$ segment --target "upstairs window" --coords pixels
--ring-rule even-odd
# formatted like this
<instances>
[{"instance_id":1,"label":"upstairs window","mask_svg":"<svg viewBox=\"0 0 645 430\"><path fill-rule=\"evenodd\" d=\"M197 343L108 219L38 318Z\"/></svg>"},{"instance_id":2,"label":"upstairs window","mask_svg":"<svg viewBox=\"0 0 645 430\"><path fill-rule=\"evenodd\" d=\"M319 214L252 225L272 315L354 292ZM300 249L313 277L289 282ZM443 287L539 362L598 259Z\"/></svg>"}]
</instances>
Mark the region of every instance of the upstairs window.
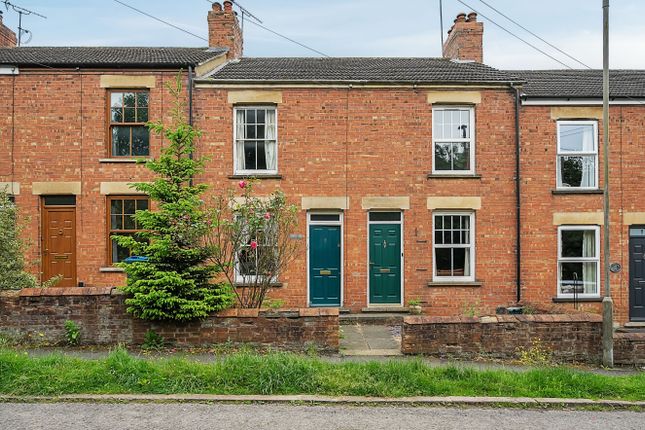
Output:
<instances>
[{"instance_id":1,"label":"upstairs window","mask_svg":"<svg viewBox=\"0 0 645 430\"><path fill-rule=\"evenodd\" d=\"M558 297L565 297L599 297L599 266L600 262L599 255L599 226L563 226L558 229L559 238L558 255Z\"/></svg>"},{"instance_id":2,"label":"upstairs window","mask_svg":"<svg viewBox=\"0 0 645 430\"><path fill-rule=\"evenodd\" d=\"M136 90L134 91L113 91L109 92L110 106L110 120L109 127L110 157L138 157L150 155L149 138L149 131L146 125L148 118L149 90Z\"/></svg>"},{"instance_id":3,"label":"upstairs window","mask_svg":"<svg viewBox=\"0 0 645 430\"><path fill-rule=\"evenodd\" d=\"M234 153L235 173L252 175L277 173L277 138L276 111L275 107L263 107L235 107L235 136Z\"/></svg>"},{"instance_id":4,"label":"upstairs window","mask_svg":"<svg viewBox=\"0 0 645 430\"><path fill-rule=\"evenodd\" d=\"M149 198L145 196L112 196L108 198L108 241L109 255L108 262L111 264L121 262L126 258L130 256L130 250L119 245L111 236L133 236L138 232L142 230L134 216L137 211L149 209Z\"/></svg>"},{"instance_id":5,"label":"upstairs window","mask_svg":"<svg viewBox=\"0 0 645 430\"><path fill-rule=\"evenodd\" d=\"M434 107L433 112L433 129L432 133L433 143L433 174L474 174L474 156L475 152L474 141L474 107Z\"/></svg>"},{"instance_id":6,"label":"upstairs window","mask_svg":"<svg viewBox=\"0 0 645 430\"><path fill-rule=\"evenodd\" d=\"M557 126L557 144L558 148L557 163L557 188L598 189L598 156L597 121L558 121Z\"/></svg>"}]
</instances>

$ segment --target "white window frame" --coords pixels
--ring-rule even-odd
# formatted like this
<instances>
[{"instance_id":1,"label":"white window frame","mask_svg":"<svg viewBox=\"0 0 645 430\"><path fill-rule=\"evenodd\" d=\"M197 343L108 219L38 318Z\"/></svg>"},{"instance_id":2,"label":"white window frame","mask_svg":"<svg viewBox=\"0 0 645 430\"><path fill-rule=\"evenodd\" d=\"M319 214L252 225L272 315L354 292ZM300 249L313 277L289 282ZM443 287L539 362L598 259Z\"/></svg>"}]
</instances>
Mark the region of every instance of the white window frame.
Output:
<instances>
[{"instance_id":1,"label":"white window frame","mask_svg":"<svg viewBox=\"0 0 645 430\"><path fill-rule=\"evenodd\" d=\"M240 271L240 262L239 257L237 252L234 258L235 270L235 280L236 284L242 285L251 284L257 282L259 277L260 279L266 275L242 275ZM272 283L277 283L278 281L279 274L277 274L269 281ZM258 248L261 246L258 242ZM257 252L257 249L254 251Z\"/></svg>"},{"instance_id":2,"label":"white window frame","mask_svg":"<svg viewBox=\"0 0 645 430\"><path fill-rule=\"evenodd\" d=\"M598 142L598 122L594 120L557 120L557 140L556 163L556 190L599 190L599 165ZM563 186L561 178L561 167L560 158L564 156L595 156L595 173L595 186L591 187L581 187ZM561 125L593 125L593 130L594 148L593 152L585 151L561 151Z\"/></svg>"},{"instance_id":3,"label":"white window frame","mask_svg":"<svg viewBox=\"0 0 645 430\"><path fill-rule=\"evenodd\" d=\"M574 298L574 296L580 298L600 298L600 226L584 225L567 225L565 226L559 226L557 234L558 234L557 261L557 277L556 281L557 295L558 298ZM568 263L592 262L596 262L596 278L597 292L594 294L582 293L578 294L570 293L562 293L560 284L561 274L561 263ZM562 257L562 232L571 230L593 230L595 234L595 241L596 257Z\"/></svg>"},{"instance_id":4,"label":"white window frame","mask_svg":"<svg viewBox=\"0 0 645 430\"><path fill-rule=\"evenodd\" d=\"M278 143L279 139L278 132L278 123L279 123L277 106L273 105L240 105L234 107L233 112L233 169L234 175L257 176L277 174L279 167L279 160ZM259 170L249 169L237 169L237 165L236 161L238 156L236 143L237 141L237 114L238 110L247 110L249 109L273 109L275 113L275 134L276 156L276 169L270 169Z\"/></svg>"},{"instance_id":5,"label":"white window frame","mask_svg":"<svg viewBox=\"0 0 645 430\"><path fill-rule=\"evenodd\" d=\"M476 147L475 120L475 107L467 105L442 105L438 106L433 106L432 111L432 175L475 175L475 152ZM470 138L463 138L457 139L453 138L441 139L437 139L434 132L435 126L435 111L453 110L455 109L460 109L469 110L470 116ZM451 143L454 142L466 142L470 144L470 170L436 170L435 153L435 148L437 143Z\"/></svg>"},{"instance_id":6,"label":"white window frame","mask_svg":"<svg viewBox=\"0 0 645 430\"><path fill-rule=\"evenodd\" d=\"M475 241L475 211L449 211L437 210L432 212L432 250L433 272L433 282L475 282L475 274L476 270L475 261L476 246ZM437 273L435 248L453 248L453 245L437 244L435 240L436 225L435 224L435 216L470 216L470 243L468 248L470 249L470 260L471 274L468 276L438 276ZM460 247L467 248L464 246L457 246Z\"/></svg>"}]
</instances>

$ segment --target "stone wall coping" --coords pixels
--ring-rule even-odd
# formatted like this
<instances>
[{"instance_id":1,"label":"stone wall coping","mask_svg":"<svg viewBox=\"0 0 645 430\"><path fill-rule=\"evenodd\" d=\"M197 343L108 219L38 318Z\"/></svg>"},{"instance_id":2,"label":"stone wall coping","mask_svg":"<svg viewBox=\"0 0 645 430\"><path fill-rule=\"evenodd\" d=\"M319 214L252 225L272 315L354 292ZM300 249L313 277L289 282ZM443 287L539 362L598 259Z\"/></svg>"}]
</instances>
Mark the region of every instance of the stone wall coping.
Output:
<instances>
[{"instance_id":1,"label":"stone wall coping","mask_svg":"<svg viewBox=\"0 0 645 430\"><path fill-rule=\"evenodd\" d=\"M410 325L439 324L464 324L479 323L483 324L500 323L527 323L531 322L542 323L584 322L602 322L602 316L595 314L582 313L578 314L549 314L527 315L501 315L477 317L453 316L408 316L404 317L404 323Z\"/></svg>"},{"instance_id":2,"label":"stone wall coping","mask_svg":"<svg viewBox=\"0 0 645 430\"><path fill-rule=\"evenodd\" d=\"M620 340L620 339L636 341L641 342L645 342L645 332L633 332L625 333L621 332L618 332L614 333L614 340Z\"/></svg>"},{"instance_id":3,"label":"stone wall coping","mask_svg":"<svg viewBox=\"0 0 645 430\"><path fill-rule=\"evenodd\" d=\"M52 287L48 288L27 288L20 290L19 295L21 297L55 296L87 296L106 295L110 295L115 287L73 287L67 288Z\"/></svg>"},{"instance_id":4,"label":"stone wall coping","mask_svg":"<svg viewBox=\"0 0 645 430\"><path fill-rule=\"evenodd\" d=\"M251 309L231 308L218 312L214 317L238 317L242 318L275 317L292 316L306 317L329 316L338 316L340 312L338 308L283 308L274 310L264 309Z\"/></svg>"}]
</instances>

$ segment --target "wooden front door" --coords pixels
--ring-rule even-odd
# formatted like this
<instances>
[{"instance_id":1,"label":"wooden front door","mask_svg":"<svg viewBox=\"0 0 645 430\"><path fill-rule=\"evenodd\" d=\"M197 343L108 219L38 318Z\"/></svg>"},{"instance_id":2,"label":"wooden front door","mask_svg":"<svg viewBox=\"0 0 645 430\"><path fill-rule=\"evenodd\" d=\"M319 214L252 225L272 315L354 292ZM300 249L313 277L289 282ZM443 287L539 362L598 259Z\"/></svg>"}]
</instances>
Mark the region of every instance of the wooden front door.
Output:
<instances>
[{"instance_id":1,"label":"wooden front door","mask_svg":"<svg viewBox=\"0 0 645 430\"><path fill-rule=\"evenodd\" d=\"M53 277L61 275L62 279L54 286L59 287L74 287L77 285L76 276L76 231L75 206L54 206L54 207L43 205L43 219L42 240L43 282Z\"/></svg>"}]
</instances>

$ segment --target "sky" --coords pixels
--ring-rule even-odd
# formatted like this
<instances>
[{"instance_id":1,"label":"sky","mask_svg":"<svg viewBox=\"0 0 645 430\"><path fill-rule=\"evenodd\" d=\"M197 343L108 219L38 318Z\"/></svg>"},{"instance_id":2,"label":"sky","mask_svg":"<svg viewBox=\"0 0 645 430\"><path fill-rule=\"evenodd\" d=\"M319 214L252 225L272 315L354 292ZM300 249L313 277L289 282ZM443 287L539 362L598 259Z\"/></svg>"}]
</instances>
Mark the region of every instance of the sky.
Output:
<instances>
[{"instance_id":1,"label":"sky","mask_svg":"<svg viewBox=\"0 0 645 430\"><path fill-rule=\"evenodd\" d=\"M357 56L434 57L441 56L439 0L240 0L242 5L263 21L265 26L331 56ZM205 42L142 15L111 0L8 0L15 4L47 16L45 20L35 16L23 16L23 26L33 33L32 41L23 46L205 46ZM559 48L591 67L602 68L602 0L484 0L489 4ZM466 7L457 0L443 0L444 31L448 30L457 13L477 10L484 25L484 63L503 69L544 69L565 67L501 30L490 19L574 68L583 67L541 42L489 8L480 0L462 0L471 7ZM645 68L645 22L642 18L645 0L610 0L610 67L615 68ZM122 0L122 1L207 39L206 15L210 7L208 0ZM278 37L247 22L244 29L244 56L315 56L320 55ZM17 15L13 10L5 10L0 0L5 24L15 30L18 22Z\"/></svg>"}]
</instances>

